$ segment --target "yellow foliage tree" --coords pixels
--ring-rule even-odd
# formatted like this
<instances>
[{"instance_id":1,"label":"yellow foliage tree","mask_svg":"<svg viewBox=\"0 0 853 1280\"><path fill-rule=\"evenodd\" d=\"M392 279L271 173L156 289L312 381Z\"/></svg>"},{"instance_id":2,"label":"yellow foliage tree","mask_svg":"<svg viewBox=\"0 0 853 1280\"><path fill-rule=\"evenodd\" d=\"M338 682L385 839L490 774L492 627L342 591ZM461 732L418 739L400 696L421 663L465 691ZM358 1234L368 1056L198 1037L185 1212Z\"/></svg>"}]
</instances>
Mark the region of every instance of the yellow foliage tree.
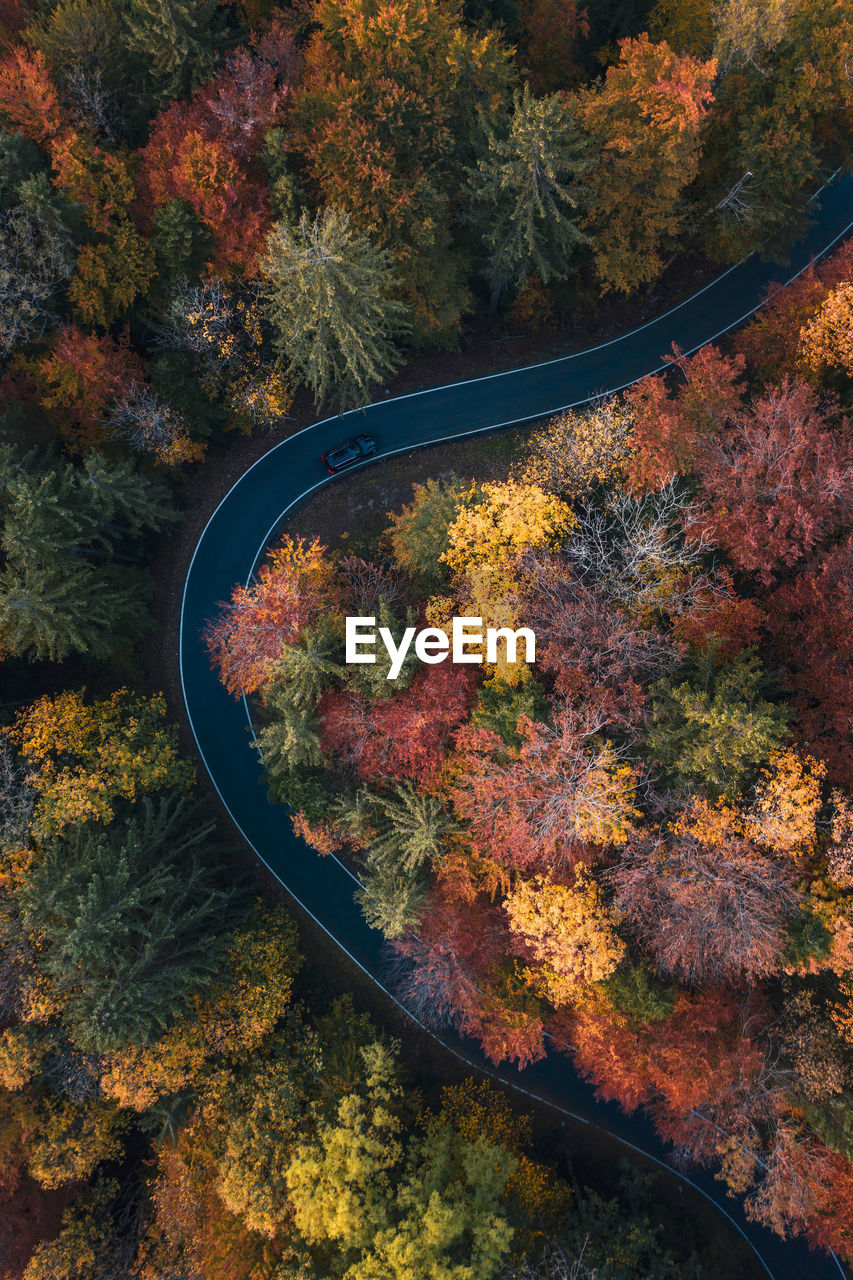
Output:
<instances>
[{"instance_id":1,"label":"yellow foliage tree","mask_svg":"<svg viewBox=\"0 0 853 1280\"><path fill-rule=\"evenodd\" d=\"M154 251L127 218L116 225L108 239L93 245L84 245L78 253L75 275L69 287L69 296L78 318L86 325L106 328L126 313L137 296L143 294L155 273Z\"/></svg>"},{"instance_id":2,"label":"yellow foliage tree","mask_svg":"<svg viewBox=\"0 0 853 1280\"><path fill-rule=\"evenodd\" d=\"M604 980L615 970L625 954L625 945L615 932L615 922L604 902L598 885L586 870L579 870L571 887L537 875L532 881L520 880L504 902L512 932L521 936L536 964L529 976L541 986L544 995L555 1005L567 1004L575 999L584 985Z\"/></svg>"},{"instance_id":3,"label":"yellow foliage tree","mask_svg":"<svg viewBox=\"0 0 853 1280\"><path fill-rule=\"evenodd\" d=\"M817 833L817 818L822 804L821 784L826 772L826 765L810 756L802 756L790 749L772 755L756 789L755 801L746 821L747 830L757 841L775 852L796 856L810 853L814 849Z\"/></svg>"},{"instance_id":4,"label":"yellow foliage tree","mask_svg":"<svg viewBox=\"0 0 853 1280\"><path fill-rule=\"evenodd\" d=\"M180 344L201 358L203 384L210 397L222 397L229 411L232 425L247 433L258 427L271 427L289 411L294 394L281 362L266 363L263 354L264 339L259 306L256 300L233 296L218 280L178 297L173 306L173 321L180 329Z\"/></svg>"},{"instance_id":5,"label":"yellow foliage tree","mask_svg":"<svg viewBox=\"0 0 853 1280\"><path fill-rule=\"evenodd\" d=\"M141 699L123 688L106 699L86 705L82 692L70 691L43 697L19 715L10 732L29 769L29 781L40 793L34 829L40 834L57 832L68 824L93 819L109 822L114 815L112 803L118 797L134 800L147 793L167 788L186 793L194 782L193 766L179 757L176 729L165 722L166 705L162 695Z\"/></svg>"},{"instance_id":6,"label":"yellow foliage tree","mask_svg":"<svg viewBox=\"0 0 853 1280\"><path fill-rule=\"evenodd\" d=\"M144 292L155 273L155 255L151 246L134 227L129 215L135 192L130 163L123 157L96 146L82 133L67 131L52 143L51 154L55 185L84 207L89 228L101 238L97 243L84 245L78 255L75 275L68 293L79 317L86 324L107 327L126 312L136 297Z\"/></svg>"},{"instance_id":7,"label":"yellow foliage tree","mask_svg":"<svg viewBox=\"0 0 853 1280\"><path fill-rule=\"evenodd\" d=\"M400 1137L401 1124L394 1112L400 1097L393 1061L386 1048L377 1043L363 1050L367 1074L365 1094L352 1093L339 1100L335 1120L318 1125L316 1140L296 1147L286 1176L297 1229L309 1243L341 1242L345 1248L368 1249L380 1233L389 1227L393 1197L391 1172L404 1156Z\"/></svg>"},{"instance_id":8,"label":"yellow foliage tree","mask_svg":"<svg viewBox=\"0 0 853 1280\"><path fill-rule=\"evenodd\" d=\"M574 526L574 518L567 505L535 484L508 481L475 487L470 490L448 532L448 546L441 558L455 574L458 605L467 616L482 617L484 627L515 627L517 623L518 591L514 568L516 557L528 547L541 549L554 546ZM517 681L521 663L508 664L505 647L498 647L499 658L495 668L509 685Z\"/></svg>"},{"instance_id":9,"label":"yellow foliage tree","mask_svg":"<svg viewBox=\"0 0 853 1280\"><path fill-rule=\"evenodd\" d=\"M516 478L521 484L537 486L545 492L564 496L570 501L576 500L593 487L610 483L618 478L621 465L628 455L632 419L627 407L611 398L583 412L569 410L554 417L528 437L526 457L516 469Z\"/></svg>"},{"instance_id":10,"label":"yellow foliage tree","mask_svg":"<svg viewBox=\"0 0 853 1280\"><path fill-rule=\"evenodd\" d=\"M817 374L828 370L838 370L853 377L853 282L843 282L831 291L815 315L800 331L799 348L800 357L806 366Z\"/></svg>"},{"instance_id":11,"label":"yellow foliage tree","mask_svg":"<svg viewBox=\"0 0 853 1280\"><path fill-rule=\"evenodd\" d=\"M93 1098L84 1102L46 1098L39 1106L40 1123L29 1144L29 1172L46 1189L55 1189L66 1184L87 1181L100 1163L117 1157L122 1151L121 1135L126 1123L117 1107L103 1099Z\"/></svg>"},{"instance_id":12,"label":"yellow foliage tree","mask_svg":"<svg viewBox=\"0 0 853 1280\"><path fill-rule=\"evenodd\" d=\"M282 907L271 910L259 908L236 934L227 952L221 980L197 999L197 1014L178 1023L149 1047L132 1046L105 1059L100 1083L105 1095L124 1107L143 1112L163 1096L197 1084L211 1058L218 1057L238 1061L253 1053L273 1030L290 1004L293 979L300 965L295 926Z\"/></svg>"},{"instance_id":13,"label":"yellow foliage tree","mask_svg":"<svg viewBox=\"0 0 853 1280\"><path fill-rule=\"evenodd\" d=\"M489 1081L471 1076L460 1084L445 1087L442 1092L442 1105L439 1115L430 1119L431 1127L451 1126L466 1143L474 1144L480 1137L492 1146L502 1148L515 1158L515 1166L506 1179L506 1202L516 1207L529 1222L538 1228L565 1217L571 1201L570 1188L549 1167L531 1158L527 1152L533 1141L530 1116L514 1112L503 1094L497 1091Z\"/></svg>"},{"instance_id":14,"label":"yellow foliage tree","mask_svg":"<svg viewBox=\"0 0 853 1280\"><path fill-rule=\"evenodd\" d=\"M853 1047L853 978L847 977L840 985L839 994L842 999L831 1008L831 1016L833 1024L840 1035Z\"/></svg>"},{"instance_id":15,"label":"yellow foliage tree","mask_svg":"<svg viewBox=\"0 0 853 1280\"><path fill-rule=\"evenodd\" d=\"M482 565L499 572L509 568L515 556L527 548L543 549L554 546L574 525L574 518L567 505L535 484L508 481L483 485L463 506L449 530L449 544L441 559L455 572L463 573L473 566Z\"/></svg>"}]
</instances>

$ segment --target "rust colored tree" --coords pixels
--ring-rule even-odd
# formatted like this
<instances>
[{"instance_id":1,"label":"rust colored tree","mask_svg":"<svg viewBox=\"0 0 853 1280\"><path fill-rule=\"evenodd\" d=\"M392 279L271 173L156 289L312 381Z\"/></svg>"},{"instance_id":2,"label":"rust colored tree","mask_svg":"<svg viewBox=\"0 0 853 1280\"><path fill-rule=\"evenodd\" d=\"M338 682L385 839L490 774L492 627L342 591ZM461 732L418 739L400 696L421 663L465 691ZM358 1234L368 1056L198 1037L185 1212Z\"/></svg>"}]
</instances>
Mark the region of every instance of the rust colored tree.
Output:
<instances>
[{"instance_id":1,"label":"rust colored tree","mask_svg":"<svg viewBox=\"0 0 853 1280\"><path fill-rule=\"evenodd\" d=\"M630 489L636 494L653 491L665 484L675 475L685 475L694 470L700 444L704 437L718 434L732 415L740 409L743 396L742 382L745 362L743 356L725 357L712 345L708 345L690 358L684 358L676 348L670 361L680 376L673 391L668 390L668 379L660 374L644 379L628 391L625 400L633 419L630 454L623 467Z\"/></svg>"},{"instance_id":2,"label":"rust colored tree","mask_svg":"<svg viewBox=\"0 0 853 1280\"><path fill-rule=\"evenodd\" d=\"M654 957L659 970L689 984L754 982L778 970L785 939L785 922L796 909L792 869L787 863L764 856L743 834L741 822L728 810L697 801L663 838L644 834L632 840L617 866L607 874L614 890L614 905L625 914L637 937Z\"/></svg>"},{"instance_id":3,"label":"rust colored tree","mask_svg":"<svg viewBox=\"0 0 853 1280\"><path fill-rule=\"evenodd\" d=\"M474 677L447 663L421 670L408 689L386 701L371 703L354 691L346 688L328 691L319 703L321 745L343 769L353 769L363 781L412 780L427 786L434 780L454 729L462 723L471 705L474 691Z\"/></svg>"},{"instance_id":4,"label":"rust colored tree","mask_svg":"<svg viewBox=\"0 0 853 1280\"><path fill-rule=\"evenodd\" d=\"M325 550L316 539L310 544L287 535L259 569L254 585L235 587L230 603L222 606L219 616L206 631L205 640L213 665L229 692L235 696L258 691L270 677L276 664L282 658L284 645L295 641L303 628L324 610L333 608L337 601L338 584L331 564L325 557Z\"/></svg>"},{"instance_id":5,"label":"rust colored tree","mask_svg":"<svg viewBox=\"0 0 853 1280\"><path fill-rule=\"evenodd\" d=\"M520 1068L544 1056L543 1025L537 1005L512 978L510 969L501 961L507 950L506 928L499 909L481 900L464 904L439 890L416 932L395 943L394 986L407 1008L428 1025L437 1028L452 1026L479 1040L492 1062L515 1061Z\"/></svg>"},{"instance_id":6,"label":"rust colored tree","mask_svg":"<svg viewBox=\"0 0 853 1280\"><path fill-rule=\"evenodd\" d=\"M737 567L755 574L762 583L770 585L782 569L793 566L841 529L853 512L853 449L845 420L836 428L827 409L803 380L786 378L779 388L771 388L734 419L728 432L705 440L697 467L706 497L693 527L727 550Z\"/></svg>"},{"instance_id":7,"label":"rust colored tree","mask_svg":"<svg viewBox=\"0 0 853 1280\"><path fill-rule=\"evenodd\" d=\"M853 719L853 541L850 537L811 561L804 569L773 592L768 601L768 626L774 637L778 655L785 664L798 695L799 720L802 736L810 751L826 761L835 780L853 785L853 756L851 752L851 726Z\"/></svg>"},{"instance_id":8,"label":"rust colored tree","mask_svg":"<svg viewBox=\"0 0 853 1280\"><path fill-rule=\"evenodd\" d=\"M603 725L592 708L580 714L564 703L555 710L552 727L522 717L517 728L524 738L518 750L508 752L500 736L488 730L466 727L457 737L463 763L452 791L453 804L459 817L468 824L475 849L512 867L537 871L570 866L581 846L620 846L632 831L637 774L599 734Z\"/></svg>"},{"instance_id":9,"label":"rust colored tree","mask_svg":"<svg viewBox=\"0 0 853 1280\"><path fill-rule=\"evenodd\" d=\"M265 176L259 164L260 151L266 132L283 121L299 59L289 38L276 29L278 38L262 44L265 57L240 48L229 55L222 71L187 102L173 102L155 121L150 140L142 152L138 180L140 208L146 220L170 199L179 198L189 204L212 235L215 248L211 269L223 275L235 269L252 274L271 224Z\"/></svg>"}]
</instances>

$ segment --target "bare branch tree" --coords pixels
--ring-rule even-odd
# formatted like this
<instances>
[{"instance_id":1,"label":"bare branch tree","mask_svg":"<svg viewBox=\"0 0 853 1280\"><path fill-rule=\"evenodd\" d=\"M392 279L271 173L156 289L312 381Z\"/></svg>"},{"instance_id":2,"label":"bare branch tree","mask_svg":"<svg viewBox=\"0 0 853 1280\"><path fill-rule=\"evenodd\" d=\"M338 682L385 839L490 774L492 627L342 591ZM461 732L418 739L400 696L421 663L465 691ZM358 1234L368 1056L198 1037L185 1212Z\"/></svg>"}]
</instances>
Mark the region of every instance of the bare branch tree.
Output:
<instances>
[{"instance_id":1,"label":"bare branch tree","mask_svg":"<svg viewBox=\"0 0 853 1280\"><path fill-rule=\"evenodd\" d=\"M22 343L40 340L48 329L58 322L57 303L74 269L74 255L67 239L42 219L19 207L0 216L0 355L6 356Z\"/></svg>"}]
</instances>

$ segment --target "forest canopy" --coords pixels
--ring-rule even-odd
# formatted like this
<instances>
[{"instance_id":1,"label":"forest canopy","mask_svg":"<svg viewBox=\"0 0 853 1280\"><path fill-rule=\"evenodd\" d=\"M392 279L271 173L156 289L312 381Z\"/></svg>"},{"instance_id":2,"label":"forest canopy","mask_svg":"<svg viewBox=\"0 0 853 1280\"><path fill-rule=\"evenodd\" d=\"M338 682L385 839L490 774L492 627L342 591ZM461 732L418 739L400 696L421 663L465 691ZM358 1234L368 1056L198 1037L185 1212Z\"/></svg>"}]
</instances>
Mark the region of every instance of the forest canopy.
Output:
<instances>
[{"instance_id":1,"label":"forest canopy","mask_svg":"<svg viewBox=\"0 0 853 1280\"><path fill-rule=\"evenodd\" d=\"M268 445L319 418L437 378L451 359L477 373L519 349L528 363L668 306L754 250L779 262L815 211L811 196L850 155L853 135L853 11L834 0L61 0L0 0L0 1138L1 1280L542 1280L729 1276L727 1251L671 1210L667 1187L631 1168L599 1177L483 1082L432 1079L388 1029L341 992L210 805L182 736L169 644L184 552L225 485ZM494 1062L530 1063L556 1044L604 1098L647 1111L679 1159L712 1166L761 1223L853 1259L853 817L851 635L853 620L853 251L849 243L777 295L744 330L612 398L530 428L512 463L480 477L444 469L397 502L380 537L340 543L291 527L211 621L206 646L229 696L250 696L270 792L314 851L339 854L356 878L358 907L388 945L388 984L423 1024L476 1037ZM535 628L536 665L433 666L346 665L343 619L370 614L394 637L463 614L492 627Z\"/></svg>"},{"instance_id":2,"label":"forest canopy","mask_svg":"<svg viewBox=\"0 0 853 1280\"><path fill-rule=\"evenodd\" d=\"M825 345L850 277L851 244L775 298L725 349L709 346L614 398L562 414L527 433L504 481L455 478L420 484L372 546L326 548L287 532L249 589L240 588L207 633L212 658L231 693L253 692L258 742L272 798L292 805L294 831L321 854L342 850L360 883L355 895L366 918L389 942L394 989L420 1020L475 1037L493 1061L526 1065L561 1045L603 1098L648 1108L661 1135L689 1159L714 1167L759 1221L845 1253L853 1156L848 1138L853 1059L849 1014L853 906L848 567L853 515L853 380ZM486 659L482 665L404 663L393 681L381 648L372 667L345 662L345 619L375 614L397 643L405 627L443 627L462 616L536 632L536 664Z\"/></svg>"}]
</instances>

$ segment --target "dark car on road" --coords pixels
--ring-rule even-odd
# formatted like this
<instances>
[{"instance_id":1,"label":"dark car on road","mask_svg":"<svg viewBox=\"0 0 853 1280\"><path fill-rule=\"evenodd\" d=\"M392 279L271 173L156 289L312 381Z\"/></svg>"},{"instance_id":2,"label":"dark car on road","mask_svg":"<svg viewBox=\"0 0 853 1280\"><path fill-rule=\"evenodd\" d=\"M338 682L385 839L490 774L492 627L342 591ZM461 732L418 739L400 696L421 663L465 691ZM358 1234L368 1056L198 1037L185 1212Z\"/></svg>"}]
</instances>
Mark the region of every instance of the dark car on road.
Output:
<instances>
[{"instance_id":1,"label":"dark car on road","mask_svg":"<svg viewBox=\"0 0 853 1280\"><path fill-rule=\"evenodd\" d=\"M322 456L322 460L331 475L360 462L374 454L377 446L375 440L367 435L360 435L331 450Z\"/></svg>"}]
</instances>

